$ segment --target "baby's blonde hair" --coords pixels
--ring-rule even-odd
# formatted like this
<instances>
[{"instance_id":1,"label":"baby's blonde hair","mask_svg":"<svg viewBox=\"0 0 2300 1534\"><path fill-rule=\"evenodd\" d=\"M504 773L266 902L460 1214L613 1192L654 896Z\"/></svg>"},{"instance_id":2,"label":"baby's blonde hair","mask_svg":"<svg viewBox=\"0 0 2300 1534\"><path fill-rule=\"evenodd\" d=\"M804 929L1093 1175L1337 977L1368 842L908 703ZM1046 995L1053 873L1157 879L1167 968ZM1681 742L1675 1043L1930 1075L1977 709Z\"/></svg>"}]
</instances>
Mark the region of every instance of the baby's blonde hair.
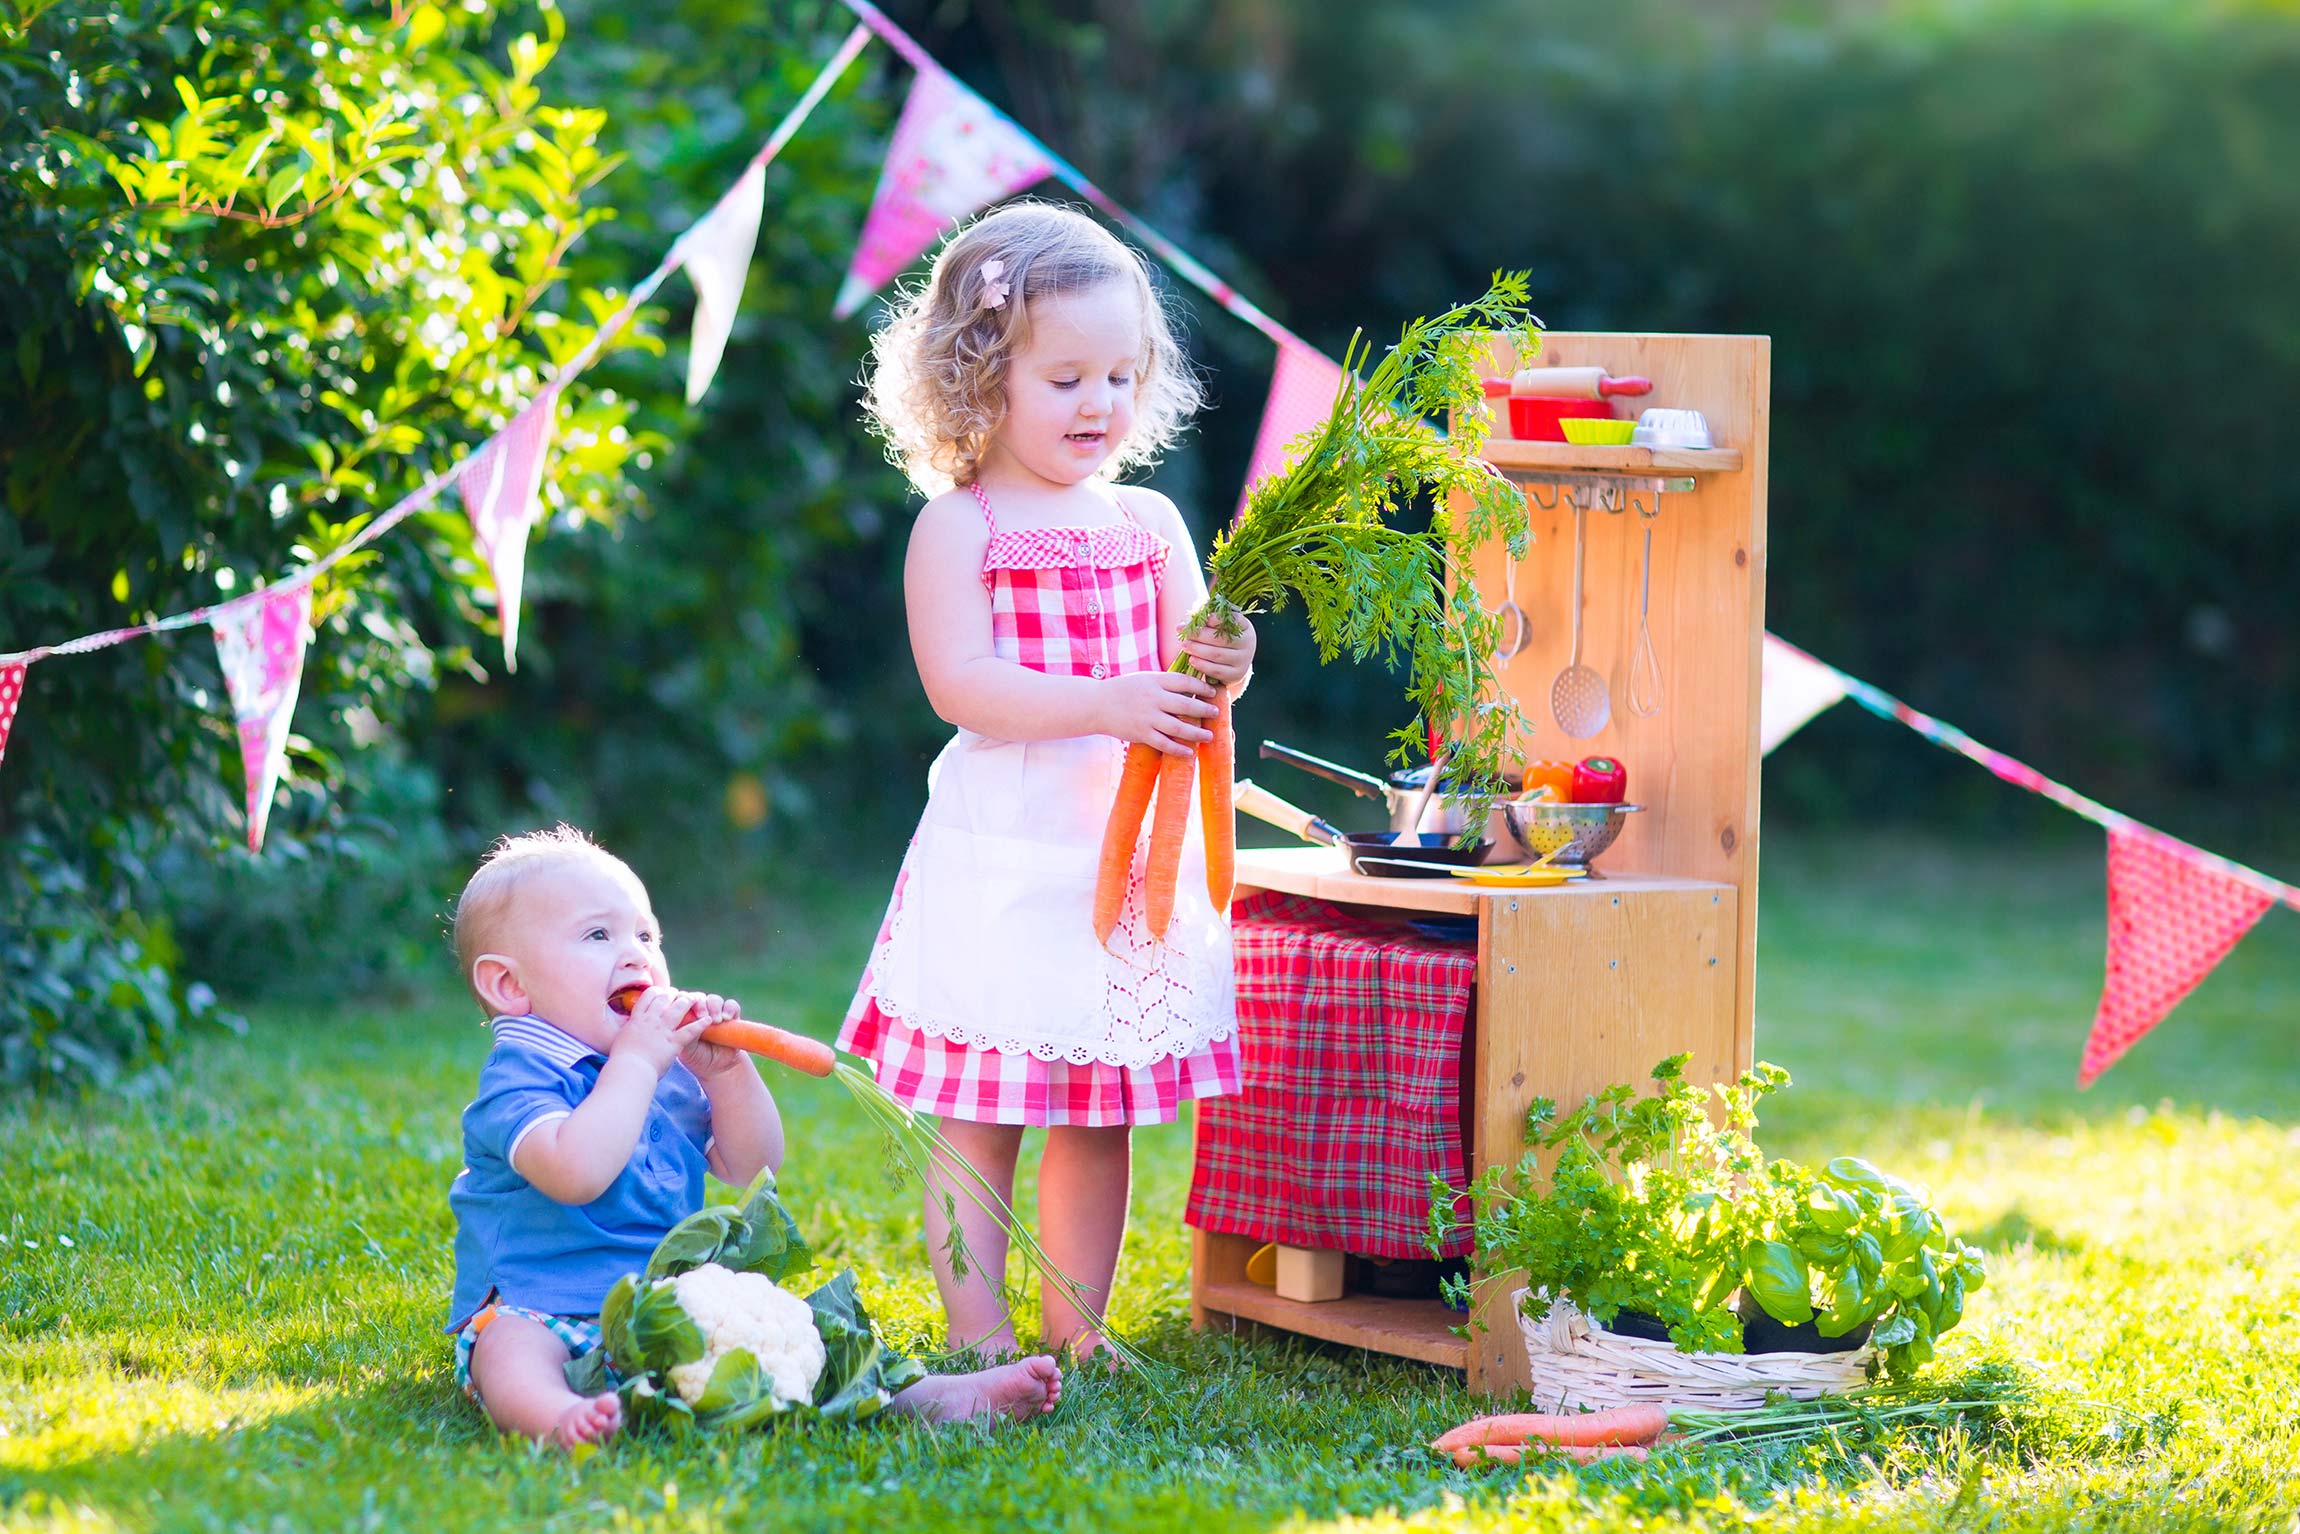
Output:
<instances>
[{"instance_id":1,"label":"baby's blonde hair","mask_svg":"<svg viewBox=\"0 0 2300 1534\"><path fill-rule=\"evenodd\" d=\"M1109 476L1157 461L1202 403L1202 392L1143 257L1084 214L1055 204L1027 200L995 210L957 232L941 247L926 283L898 296L894 317L873 338L864 405L874 427L886 441L890 458L927 497L973 481L991 438L1005 418L1007 364L1029 341L1031 307L1037 301L1121 282L1140 304L1145 351L1137 363L1134 428L1100 473ZM1007 301L991 308L983 267L1001 261Z\"/></svg>"},{"instance_id":2,"label":"baby's blonde hair","mask_svg":"<svg viewBox=\"0 0 2300 1534\"><path fill-rule=\"evenodd\" d=\"M583 831L562 822L550 829L499 838L482 860L456 901L453 928L454 943L461 972L484 1011L489 1010L473 979L477 958L492 950L501 929L515 907L521 888L536 874L573 861L595 861L615 868L638 884L637 875L620 859L608 852Z\"/></svg>"}]
</instances>

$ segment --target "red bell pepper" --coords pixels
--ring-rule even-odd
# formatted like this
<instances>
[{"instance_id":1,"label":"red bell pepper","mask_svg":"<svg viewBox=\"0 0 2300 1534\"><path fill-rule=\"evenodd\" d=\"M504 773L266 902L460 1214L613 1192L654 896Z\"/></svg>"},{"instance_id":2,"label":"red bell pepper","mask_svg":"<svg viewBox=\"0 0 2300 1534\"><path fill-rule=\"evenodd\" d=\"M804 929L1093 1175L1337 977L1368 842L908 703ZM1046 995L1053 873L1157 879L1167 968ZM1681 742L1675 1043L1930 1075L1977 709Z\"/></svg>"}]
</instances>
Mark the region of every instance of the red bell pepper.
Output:
<instances>
[{"instance_id":1,"label":"red bell pepper","mask_svg":"<svg viewBox=\"0 0 2300 1534\"><path fill-rule=\"evenodd\" d=\"M1572 802L1587 804L1609 804L1624 802L1626 795L1626 769L1617 759L1601 756L1591 756L1574 765L1572 779Z\"/></svg>"}]
</instances>

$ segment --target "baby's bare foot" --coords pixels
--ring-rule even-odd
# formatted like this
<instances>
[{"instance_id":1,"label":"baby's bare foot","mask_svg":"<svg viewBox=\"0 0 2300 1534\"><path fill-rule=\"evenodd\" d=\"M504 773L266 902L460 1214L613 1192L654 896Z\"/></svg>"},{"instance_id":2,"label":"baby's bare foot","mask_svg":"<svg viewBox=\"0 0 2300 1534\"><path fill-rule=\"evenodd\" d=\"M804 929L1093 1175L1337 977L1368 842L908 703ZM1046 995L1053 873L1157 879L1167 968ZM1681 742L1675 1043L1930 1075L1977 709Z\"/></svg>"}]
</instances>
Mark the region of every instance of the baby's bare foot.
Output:
<instances>
[{"instance_id":1,"label":"baby's bare foot","mask_svg":"<svg viewBox=\"0 0 2300 1534\"><path fill-rule=\"evenodd\" d=\"M549 1441L559 1448L571 1448L580 1444L604 1442L615 1435L620 1426L621 1412L619 1397L613 1393L607 1393L580 1400L562 1413L549 1436Z\"/></svg>"},{"instance_id":2,"label":"baby's bare foot","mask_svg":"<svg viewBox=\"0 0 2300 1534\"><path fill-rule=\"evenodd\" d=\"M896 1396L891 1408L942 1423L998 1413L1019 1421L1053 1411L1062 1391L1060 1369L1053 1358L1038 1354L1011 1363L967 1374L930 1377Z\"/></svg>"}]
</instances>

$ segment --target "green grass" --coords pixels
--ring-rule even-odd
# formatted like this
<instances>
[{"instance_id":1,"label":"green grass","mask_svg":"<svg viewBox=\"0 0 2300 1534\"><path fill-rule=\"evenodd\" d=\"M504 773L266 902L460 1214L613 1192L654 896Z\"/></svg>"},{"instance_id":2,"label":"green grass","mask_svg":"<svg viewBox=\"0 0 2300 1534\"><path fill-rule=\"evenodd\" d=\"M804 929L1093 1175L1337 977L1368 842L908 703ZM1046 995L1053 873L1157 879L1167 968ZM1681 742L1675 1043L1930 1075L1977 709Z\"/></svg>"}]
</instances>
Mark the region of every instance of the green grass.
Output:
<instances>
[{"instance_id":1,"label":"green grass","mask_svg":"<svg viewBox=\"0 0 2300 1534\"><path fill-rule=\"evenodd\" d=\"M255 1016L249 1038L204 1043L162 1084L88 1107L14 1106L0 1125L0 1522L27 1529L908 1528L1475 1529L2300 1529L2292 1317L2300 1302L2299 924L2275 912L2188 1004L2088 1095L2070 1089L2103 953L2099 856L1938 849L1893 840L1770 839L1760 953L1760 1052L1796 1074L1761 1134L1771 1152L1811 1159L1853 1150L1933 1184L1953 1225L1989 1248L1995 1276L1944 1347L1940 1372L2016 1369L2022 1397L2005 1422L1972 1437L1922 1428L1842 1453L1666 1457L1647 1466L1467 1473L1436 1466L1414 1446L1474 1408L1454 1375L1280 1339L1191 1335L1186 1326L1185 1131L1146 1132L1117 1316L1179 1369L1172 1394L1075 1377L1059 1416L1029 1428L790 1430L702 1447L626 1440L577 1464L498 1439L451 1388L443 1318L458 1115L486 1041L458 999ZM918 1243L916 1201L836 1087L775 1078L795 1131L785 1192L810 1234L856 1267L899 1341L931 1343L938 1314ZM688 964L681 973L826 1032L843 1004L880 892L822 891L778 920L747 961Z\"/></svg>"}]
</instances>

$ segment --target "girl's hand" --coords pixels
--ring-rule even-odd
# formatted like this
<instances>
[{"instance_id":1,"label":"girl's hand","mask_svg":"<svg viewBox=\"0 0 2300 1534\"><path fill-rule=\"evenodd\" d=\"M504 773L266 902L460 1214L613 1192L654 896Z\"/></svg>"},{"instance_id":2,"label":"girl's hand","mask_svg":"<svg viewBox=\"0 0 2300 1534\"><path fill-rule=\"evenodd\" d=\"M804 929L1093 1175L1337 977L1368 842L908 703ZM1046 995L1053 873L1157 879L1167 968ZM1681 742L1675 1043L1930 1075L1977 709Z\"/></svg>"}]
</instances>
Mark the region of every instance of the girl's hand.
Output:
<instances>
[{"instance_id":1,"label":"girl's hand","mask_svg":"<svg viewBox=\"0 0 2300 1534\"><path fill-rule=\"evenodd\" d=\"M707 1081L729 1070L747 1063L741 1051L697 1038L678 1057L695 1075ZM690 1019L705 1027L721 1022L732 1021L742 1016L737 1001L711 994L704 994Z\"/></svg>"},{"instance_id":2,"label":"girl's hand","mask_svg":"<svg viewBox=\"0 0 2300 1534\"><path fill-rule=\"evenodd\" d=\"M651 987L640 996L630 1015L609 1042L609 1059L630 1056L646 1062L658 1078L687 1047L696 1043L703 1028L716 1017L706 1018L698 1009L698 1003L721 999L659 985Z\"/></svg>"},{"instance_id":3,"label":"girl's hand","mask_svg":"<svg viewBox=\"0 0 2300 1534\"><path fill-rule=\"evenodd\" d=\"M1126 673L1101 682L1102 722L1100 732L1148 745L1168 755L1190 756L1198 744L1212 738L1211 732L1198 722L1217 716L1213 685L1199 678L1168 671Z\"/></svg>"},{"instance_id":4,"label":"girl's hand","mask_svg":"<svg viewBox=\"0 0 2300 1534\"><path fill-rule=\"evenodd\" d=\"M1204 623L1184 637L1181 647L1201 674L1224 689L1236 689L1250 672L1257 645L1257 635L1249 620L1241 614L1237 618L1240 632L1234 637L1225 637L1213 623Z\"/></svg>"}]
</instances>

